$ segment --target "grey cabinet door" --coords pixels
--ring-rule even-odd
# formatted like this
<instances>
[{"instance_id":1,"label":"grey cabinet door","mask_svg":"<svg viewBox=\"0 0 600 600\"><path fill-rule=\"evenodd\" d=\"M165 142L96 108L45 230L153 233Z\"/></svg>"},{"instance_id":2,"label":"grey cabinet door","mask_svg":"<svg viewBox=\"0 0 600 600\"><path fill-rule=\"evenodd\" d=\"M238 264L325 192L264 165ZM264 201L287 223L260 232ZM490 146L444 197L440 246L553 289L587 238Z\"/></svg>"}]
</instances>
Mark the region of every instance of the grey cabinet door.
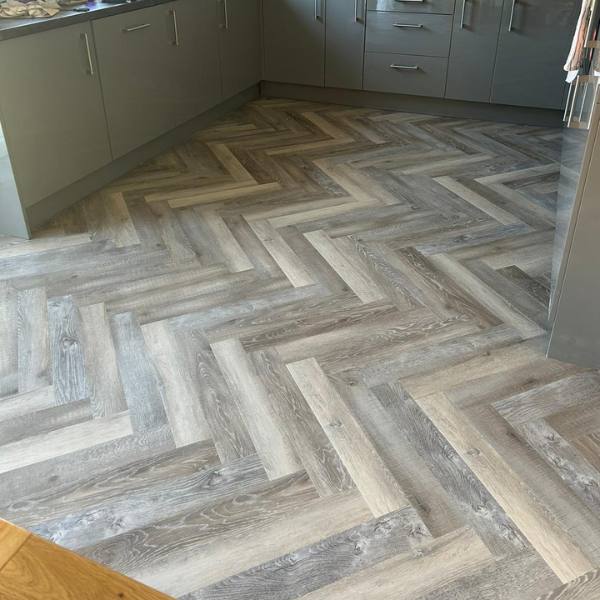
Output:
<instances>
[{"instance_id":1,"label":"grey cabinet door","mask_svg":"<svg viewBox=\"0 0 600 600\"><path fill-rule=\"evenodd\" d=\"M21 200L25 206L30 206L107 164L111 158L91 28L85 23L0 42L0 107L5 135Z\"/></svg>"},{"instance_id":2,"label":"grey cabinet door","mask_svg":"<svg viewBox=\"0 0 600 600\"><path fill-rule=\"evenodd\" d=\"M172 52L172 68L170 73L174 98L174 124L178 125L187 121L218 104L221 99L221 78L219 58L219 32L216 0L178 0L169 6L173 30L173 42L170 48Z\"/></svg>"},{"instance_id":3,"label":"grey cabinet door","mask_svg":"<svg viewBox=\"0 0 600 600\"><path fill-rule=\"evenodd\" d=\"M263 0L264 60L264 78L269 81L310 85L324 87L325 74L325 0Z\"/></svg>"},{"instance_id":4,"label":"grey cabinet door","mask_svg":"<svg viewBox=\"0 0 600 600\"><path fill-rule=\"evenodd\" d=\"M97 20L93 22L105 105L113 154L116 159L173 128L177 96L173 89L173 55L174 31L170 3L155 6Z\"/></svg>"},{"instance_id":5,"label":"grey cabinet door","mask_svg":"<svg viewBox=\"0 0 600 600\"><path fill-rule=\"evenodd\" d=\"M496 103L557 109L561 107L565 88L565 73L563 69L573 35L579 12L581 0L505 0L491 95L492 102Z\"/></svg>"},{"instance_id":6,"label":"grey cabinet door","mask_svg":"<svg viewBox=\"0 0 600 600\"><path fill-rule=\"evenodd\" d=\"M366 11L366 0L327 0L326 7L326 34L325 86L349 89L362 89L362 82L364 55Z\"/></svg>"},{"instance_id":7,"label":"grey cabinet door","mask_svg":"<svg viewBox=\"0 0 600 600\"><path fill-rule=\"evenodd\" d=\"M454 20L446 93L447 98L470 101L489 102L496 56L498 36L502 17L503 0L457 0L457 10Z\"/></svg>"},{"instance_id":8,"label":"grey cabinet door","mask_svg":"<svg viewBox=\"0 0 600 600\"><path fill-rule=\"evenodd\" d=\"M223 84L223 98L229 98L257 83L261 80L261 40L260 9L259 0L219 0L219 7L221 15L220 44Z\"/></svg>"}]
</instances>

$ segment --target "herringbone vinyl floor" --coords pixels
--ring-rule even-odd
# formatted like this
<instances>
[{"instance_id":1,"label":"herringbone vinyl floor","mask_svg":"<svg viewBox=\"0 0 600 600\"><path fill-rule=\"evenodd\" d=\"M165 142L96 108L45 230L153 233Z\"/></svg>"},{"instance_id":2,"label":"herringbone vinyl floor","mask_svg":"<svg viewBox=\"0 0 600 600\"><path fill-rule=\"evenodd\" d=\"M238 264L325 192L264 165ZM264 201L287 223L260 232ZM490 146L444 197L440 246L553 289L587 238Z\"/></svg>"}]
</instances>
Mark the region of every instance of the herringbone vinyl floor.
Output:
<instances>
[{"instance_id":1,"label":"herringbone vinyl floor","mask_svg":"<svg viewBox=\"0 0 600 600\"><path fill-rule=\"evenodd\" d=\"M260 99L66 212L29 242L0 240L0 516L172 595L190 600L339 599L515 600L600 597L600 381L598 373L545 359L546 318L561 131L279 100Z\"/></svg>"}]
</instances>

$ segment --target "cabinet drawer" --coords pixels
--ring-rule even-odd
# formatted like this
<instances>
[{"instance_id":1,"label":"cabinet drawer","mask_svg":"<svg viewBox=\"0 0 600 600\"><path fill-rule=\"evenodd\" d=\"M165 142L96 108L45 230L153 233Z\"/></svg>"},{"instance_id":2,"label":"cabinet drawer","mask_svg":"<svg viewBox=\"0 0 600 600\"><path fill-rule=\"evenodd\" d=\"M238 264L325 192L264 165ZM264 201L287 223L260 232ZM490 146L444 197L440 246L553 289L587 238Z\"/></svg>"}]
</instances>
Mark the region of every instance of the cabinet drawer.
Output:
<instances>
[{"instance_id":1,"label":"cabinet drawer","mask_svg":"<svg viewBox=\"0 0 600 600\"><path fill-rule=\"evenodd\" d=\"M444 94L448 59L445 58L386 53L367 53L365 59L364 86L365 90L437 97L441 98Z\"/></svg>"},{"instance_id":2,"label":"cabinet drawer","mask_svg":"<svg viewBox=\"0 0 600 600\"><path fill-rule=\"evenodd\" d=\"M448 14L453 14L455 7L455 0L368 0L368 10L372 11L395 12L427 13Z\"/></svg>"},{"instance_id":3,"label":"cabinet drawer","mask_svg":"<svg viewBox=\"0 0 600 600\"><path fill-rule=\"evenodd\" d=\"M405 14L378 12L369 12L367 26L366 47L368 52L408 54L445 57L449 56L452 24L452 15L414 14Z\"/></svg>"}]
</instances>

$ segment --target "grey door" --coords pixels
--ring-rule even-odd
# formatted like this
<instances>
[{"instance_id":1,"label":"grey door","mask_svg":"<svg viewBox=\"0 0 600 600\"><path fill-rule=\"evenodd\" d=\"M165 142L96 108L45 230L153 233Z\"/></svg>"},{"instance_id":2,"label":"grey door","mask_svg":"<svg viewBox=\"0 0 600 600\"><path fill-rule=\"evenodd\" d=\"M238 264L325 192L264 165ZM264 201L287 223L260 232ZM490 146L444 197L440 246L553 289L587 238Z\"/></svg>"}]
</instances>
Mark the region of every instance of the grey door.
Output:
<instances>
[{"instance_id":1,"label":"grey door","mask_svg":"<svg viewBox=\"0 0 600 600\"><path fill-rule=\"evenodd\" d=\"M264 78L269 81L301 84L324 87L325 71L325 0L263 0L264 54Z\"/></svg>"},{"instance_id":2,"label":"grey door","mask_svg":"<svg viewBox=\"0 0 600 600\"><path fill-rule=\"evenodd\" d=\"M565 88L565 73L563 69L573 35L579 12L581 0L505 0L491 98L496 103L557 109L561 107Z\"/></svg>"},{"instance_id":3,"label":"grey door","mask_svg":"<svg viewBox=\"0 0 600 600\"><path fill-rule=\"evenodd\" d=\"M326 7L326 53L325 86L349 89L362 89L362 81L364 54L366 13L366 0L327 0Z\"/></svg>"},{"instance_id":4,"label":"grey door","mask_svg":"<svg viewBox=\"0 0 600 600\"><path fill-rule=\"evenodd\" d=\"M173 59L171 72L172 90L174 97L174 124L180 124L187 121L218 104L221 99L221 79L219 59L219 33L216 0L178 0L169 6L173 32L171 49Z\"/></svg>"},{"instance_id":5,"label":"grey door","mask_svg":"<svg viewBox=\"0 0 600 600\"><path fill-rule=\"evenodd\" d=\"M229 98L257 83L261 80L261 40L260 9L259 0L219 0L219 8L221 15L220 43L223 83L223 98Z\"/></svg>"},{"instance_id":6,"label":"grey door","mask_svg":"<svg viewBox=\"0 0 600 600\"><path fill-rule=\"evenodd\" d=\"M446 97L452 99L485 102L490 102L491 89L499 30L502 18L503 0L457 0L457 10L455 14L447 80Z\"/></svg>"},{"instance_id":7,"label":"grey door","mask_svg":"<svg viewBox=\"0 0 600 600\"><path fill-rule=\"evenodd\" d=\"M91 28L87 22L0 42L0 110L2 114L4 131L21 200L25 206L30 206L107 164L111 158Z\"/></svg>"},{"instance_id":8,"label":"grey door","mask_svg":"<svg viewBox=\"0 0 600 600\"><path fill-rule=\"evenodd\" d=\"M172 45L174 41L173 19L169 3L155 6L105 18L94 21L93 26L97 47L105 106L114 158L119 157L173 128L177 96L173 89L173 58Z\"/></svg>"}]
</instances>

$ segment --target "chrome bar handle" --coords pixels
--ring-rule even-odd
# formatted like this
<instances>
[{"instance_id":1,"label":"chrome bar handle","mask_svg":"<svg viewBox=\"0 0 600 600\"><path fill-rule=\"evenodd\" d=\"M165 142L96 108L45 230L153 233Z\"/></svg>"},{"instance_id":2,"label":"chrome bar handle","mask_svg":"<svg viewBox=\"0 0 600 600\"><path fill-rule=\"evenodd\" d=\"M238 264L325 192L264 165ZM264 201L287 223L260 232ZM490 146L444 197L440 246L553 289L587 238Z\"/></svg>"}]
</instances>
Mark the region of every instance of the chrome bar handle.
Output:
<instances>
[{"instance_id":1,"label":"chrome bar handle","mask_svg":"<svg viewBox=\"0 0 600 600\"><path fill-rule=\"evenodd\" d=\"M151 23L147 23L122 29L123 33L129 33L137 31L151 27Z\"/></svg>"},{"instance_id":2,"label":"chrome bar handle","mask_svg":"<svg viewBox=\"0 0 600 600\"><path fill-rule=\"evenodd\" d=\"M229 30L230 23L229 20L228 4L228 0L223 0L224 8L224 14L225 22L224 24L225 30Z\"/></svg>"},{"instance_id":3,"label":"chrome bar handle","mask_svg":"<svg viewBox=\"0 0 600 600\"><path fill-rule=\"evenodd\" d=\"M93 76L95 75L94 67L92 57L88 34L85 31L81 36L85 44L86 54L88 62L88 67L87 71L88 75Z\"/></svg>"},{"instance_id":4,"label":"chrome bar handle","mask_svg":"<svg viewBox=\"0 0 600 600\"><path fill-rule=\"evenodd\" d=\"M426 0L395 0L396 2L407 3L422 3Z\"/></svg>"},{"instance_id":5,"label":"chrome bar handle","mask_svg":"<svg viewBox=\"0 0 600 600\"><path fill-rule=\"evenodd\" d=\"M174 36L173 45L179 48L180 44L180 39L178 26L178 22L176 10L175 8L171 8L170 11L171 15L173 19Z\"/></svg>"},{"instance_id":6,"label":"chrome bar handle","mask_svg":"<svg viewBox=\"0 0 600 600\"><path fill-rule=\"evenodd\" d=\"M400 70L407 70L414 71L419 70L419 66L418 65L414 65L408 66L410 65L405 65L391 64L390 67L391 69Z\"/></svg>"},{"instance_id":7,"label":"chrome bar handle","mask_svg":"<svg viewBox=\"0 0 600 600\"><path fill-rule=\"evenodd\" d=\"M354 19L356 23L364 23L366 20L366 4L367 0L355 0L355 19Z\"/></svg>"},{"instance_id":8,"label":"chrome bar handle","mask_svg":"<svg viewBox=\"0 0 600 600\"><path fill-rule=\"evenodd\" d=\"M465 16L466 12L467 0L463 0L462 8L460 25L460 29L464 29L465 23Z\"/></svg>"},{"instance_id":9,"label":"chrome bar handle","mask_svg":"<svg viewBox=\"0 0 600 600\"><path fill-rule=\"evenodd\" d=\"M322 19L322 0L315 0L315 20L318 21Z\"/></svg>"},{"instance_id":10,"label":"chrome bar handle","mask_svg":"<svg viewBox=\"0 0 600 600\"><path fill-rule=\"evenodd\" d=\"M393 27L400 28L412 28L419 29L417 28L422 28L425 26L422 24L409 24L399 23L395 23L394 22Z\"/></svg>"},{"instance_id":11,"label":"chrome bar handle","mask_svg":"<svg viewBox=\"0 0 600 600\"><path fill-rule=\"evenodd\" d=\"M516 5L517 0L512 0L512 3L510 16L508 28L508 32L512 32L513 29L514 17Z\"/></svg>"}]
</instances>

